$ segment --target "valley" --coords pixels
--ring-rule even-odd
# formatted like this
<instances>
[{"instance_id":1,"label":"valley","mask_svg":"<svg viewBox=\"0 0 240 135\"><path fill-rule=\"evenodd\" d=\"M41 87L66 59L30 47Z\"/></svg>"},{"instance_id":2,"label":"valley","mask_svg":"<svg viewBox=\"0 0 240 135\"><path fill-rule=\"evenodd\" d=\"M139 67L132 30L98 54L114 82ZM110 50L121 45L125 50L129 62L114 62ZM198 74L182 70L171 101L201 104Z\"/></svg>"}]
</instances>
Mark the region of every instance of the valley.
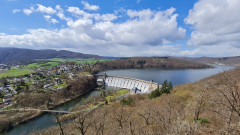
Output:
<instances>
[{"instance_id":1,"label":"valley","mask_svg":"<svg viewBox=\"0 0 240 135\"><path fill-rule=\"evenodd\" d=\"M9 134L13 134L23 132L23 131L28 132L33 130L30 125L39 127L36 129L45 129L51 126L56 126L54 115L48 114L44 114L40 111L27 111L27 108L42 109L54 109L55 111L57 106L58 110L68 111L72 107L76 106L75 111L81 109L95 106L98 107L93 110L98 109L105 104L112 105L118 102L122 99L122 94L126 94L126 92L114 96L114 88L108 87L104 88L107 90L94 90L96 86L95 87L94 81L90 84L91 88L88 89L89 86L83 86L88 84L82 80L91 79L91 73L95 67L95 64L99 63L106 62L106 60L91 60L93 59L80 60L78 59L74 61L73 60L55 59L50 59L49 61L41 61L41 59L39 63L33 63L22 66L19 66L25 69L31 70L35 72L25 76L25 79L23 76L15 77L15 80L24 80L24 83L30 85L24 86L20 85L21 91L16 91L13 101L18 103L5 108L4 110L9 110L7 117L13 117L10 122L15 125L20 123L24 123L9 131ZM99 74L106 73L110 75L127 76L147 80L149 81L153 79L160 84L164 81L162 80L158 80L157 78L169 79L169 81L173 81L174 86L175 85L183 84L181 81L173 80L173 78L178 78L183 75L183 76L191 73L194 77L194 74L198 72L206 72L206 76L198 77L196 81L216 73L233 68L234 67L222 67L215 68L191 69L173 69L161 68L146 69L126 69L122 71L118 69L120 71L115 70L105 71L100 72ZM172 78L168 78L163 76L164 72L170 76L169 72L178 76ZM45 128L41 128L36 125L42 125L41 122L44 118L45 120L43 121L51 124L43 126ZM82 101L82 96L88 93L93 90L89 97ZM26 108L25 112L10 110L15 108ZM28 77L31 78L37 78L38 83L33 81L29 81ZM150 76L136 76L136 73L142 73ZM64 109L60 106L64 106L68 103L73 104L68 107ZM10 84L14 90L18 87L15 83ZM153 71L160 71L160 77L155 73L150 73ZM43 84L40 86L32 84L38 84L42 81L43 83L48 82L48 84ZM107 94L105 98L101 96L102 91ZM194 79L188 78L190 79L184 83L193 82ZM5 113L2 113L1 117L5 120ZM46 122L46 116L52 118L47 121ZM54 79L53 86L51 83L50 79ZM33 118L33 120L24 124L26 120L27 121ZM69 115L63 118L61 119L69 119ZM7 120L2 122L6 124ZM14 82L15 81L7 80L10 82ZM39 118L34 119L37 116L39 116ZM79 82L84 82L80 85ZM180 74L175 72L182 72ZM140 70L135 72L134 70ZM194 70L195 72L193 72L190 70ZM118 100L112 100L116 98ZM59 78L59 81L56 79ZM111 97L111 93L113 94ZM114 74L110 73L113 72ZM30 104L28 103L33 102Z\"/></svg>"}]
</instances>

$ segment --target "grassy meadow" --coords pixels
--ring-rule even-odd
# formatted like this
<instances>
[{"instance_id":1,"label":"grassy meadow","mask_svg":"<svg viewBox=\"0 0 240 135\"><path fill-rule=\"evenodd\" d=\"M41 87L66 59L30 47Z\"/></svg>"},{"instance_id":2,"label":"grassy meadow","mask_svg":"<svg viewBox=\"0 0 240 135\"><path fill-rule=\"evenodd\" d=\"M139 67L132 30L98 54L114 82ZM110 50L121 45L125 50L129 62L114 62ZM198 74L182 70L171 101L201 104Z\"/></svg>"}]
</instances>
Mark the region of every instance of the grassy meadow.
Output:
<instances>
[{"instance_id":1,"label":"grassy meadow","mask_svg":"<svg viewBox=\"0 0 240 135\"><path fill-rule=\"evenodd\" d=\"M23 67L26 68L42 68L40 67L44 68L48 69L48 68L57 66L61 63L57 62L47 62L45 63L32 63L25 66Z\"/></svg>"},{"instance_id":2,"label":"grassy meadow","mask_svg":"<svg viewBox=\"0 0 240 135\"><path fill-rule=\"evenodd\" d=\"M33 73L33 71L26 69L17 69L15 70L10 70L0 73L0 78L11 77L15 77L19 76L26 75Z\"/></svg>"},{"instance_id":3,"label":"grassy meadow","mask_svg":"<svg viewBox=\"0 0 240 135\"><path fill-rule=\"evenodd\" d=\"M74 62L80 64L93 64L97 62L101 62L106 61L108 60L100 59L100 60L92 58L90 59L67 59L57 58L53 58L51 59L36 59L41 62L38 62L32 63L24 66L24 68L44 68L48 69L48 68L57 66L61 64L61 63ZM45 63L41 61L47 61L49 62L45 62Z\"/></svg>"},{"instance_id":4,"label":"grassy meadow","mask_svg":"<svg viewBox=\"0 0 240 135\"><path fill-rule=\"evenodd\" d=\"M57 58L53 58L51 59L47 59L48 61L61 62L74 62L82 64L92 64L98 62L106 61L108 60L101 59L99 60L94 58L86 59L80 59L82 58L74 59L67 59Z\"/></svg>"}]
</instances>

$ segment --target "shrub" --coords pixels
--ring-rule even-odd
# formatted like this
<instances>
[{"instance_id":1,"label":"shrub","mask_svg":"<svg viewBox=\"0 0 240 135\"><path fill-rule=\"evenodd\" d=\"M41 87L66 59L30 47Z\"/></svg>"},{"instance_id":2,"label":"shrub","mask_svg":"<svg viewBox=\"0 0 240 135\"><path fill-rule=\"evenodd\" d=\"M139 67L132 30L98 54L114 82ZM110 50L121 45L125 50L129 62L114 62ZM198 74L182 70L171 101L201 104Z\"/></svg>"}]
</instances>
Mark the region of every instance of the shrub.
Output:
<instances>
[{"instance_id":1,"label":"shrub","mask_svg":"<svg viewBox=\"0 0 240 135\"><path fill-rule=\"evenodd\" d=\"M105 99L105 105L109 104L108 103L107 99L106 101Z\"/></svg>"},{"instance_id":2,"label":"shrub","mask_svg":"<svg viewBox=\"0 0 240 135\"><path fill-rule=\"evenodd\" d=\"M199 118L198 121L200 124L205 124L210 123L207 118Z\"/></svg>"},{"instance_id":3,"label":"shrub","mask_svg":"<svg viewBox=\"0 0 240 135\"><path fill-rule=\"evenodd\" d=\"M150 98L151 99L161 96L162 94L159 89L155 89L157 90L152 91L149 96Z\"/></svg>"},{"instance_id":4,"label":"shrub","mask_svg":"<svg viewBox=\"0 0 240 135\"><path fill-rule=\"evenodd\" d=\"M132 101L133 101L132 98L131 99L130 97L126 99L124 98L119 102L123 105L131 105Z\"/></svg>"}]
</instances>

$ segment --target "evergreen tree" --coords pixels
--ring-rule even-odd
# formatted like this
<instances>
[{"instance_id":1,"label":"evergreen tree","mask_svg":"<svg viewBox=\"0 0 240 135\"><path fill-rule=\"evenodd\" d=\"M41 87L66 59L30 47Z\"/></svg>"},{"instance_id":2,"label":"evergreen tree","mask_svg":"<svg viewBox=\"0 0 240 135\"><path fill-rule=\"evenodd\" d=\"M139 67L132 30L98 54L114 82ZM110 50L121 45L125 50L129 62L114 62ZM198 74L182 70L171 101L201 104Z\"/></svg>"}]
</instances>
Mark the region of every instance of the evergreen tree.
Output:
<instances>
[{"instance_id":1,"label":"evergreen tree","mask_svg":"<svg viewBox=\"0 0 240 135\"><path fill-rule=\"evenodd\" d=\"M160 90L161 93L168 93L168 88L167 90L168 85L168 81L166 79L162 84L162 86Z\"/></svg>"},{"instance_id":2,"label":"evergreen tree","mask_svg":"<svg viewBox=\"0 0 240 135\"><path fill-rule=\"evenodd\" d=\"M5 78L4 82L4 86L5 88L8 84L7 80Z\"/></svg>"},{"instance_id":3,"label":"evergreen tree","mask_svg":"<svg viewBox=\"0 0 240 135\"><path fill-rule=\"evenodd\" d=\"M162 84L162 86L160 90L161 93L165 93L169 94L170 92L173 88L172 84L170 81L169 84L167 80L165 80Z\"/></svg>"},{"instance_id":4,"label":"evergreen tree","mask_svg":"<svg viewBox=\"0 0 240 135\"><path fill-rule=\"evenodd\" d=\"M4 96L4 95L1 91L0 93L0 98L3 98Z\"/></svg>"},{"instance_id":5,"label":"evergreen tree","mask_svg":"<svg viewBox=\"0 0 240 135\"><path fill-rule=\"evenodd\" d=\"M24 80L22 78L20 84L22 86L26 86L26 84Z\"/></svg>"},{"instance_id":6,"label":"evergreen tree","mask_svg":"<svg viewBox=\"0 0 240 135\"><path fill-rule=\"evenodd\" d=\"M106 101L105 99L105 105L109 104L108 103L107 99Z\"/></svg>"},{"instance_id":7,"label":"evergreen tree","mask_svg":"<svg viewBox=\"0 0 240 135\"><path fill-rule=\"evenodd\" d=\"M157 90L152 91L149 96L150 98L151 99L161 96L161 93L159 89L155 89Z\"/></svg>"},{"instance_id":8,"label":"evergreen tree","mask_svg":"<svg viewBox=\"0 0 240 135\"><path fill-rule=\"evenodd\" d=\"M173 88L173 86L171 82L171 80L168 84L168 88L169 94Z\"/></svg>"},{"instance_id":9,"label":"evergreen tree","mask_svg":"<svg viewBox=\"0 0 240 135\"><path fill-rule=\"evenodd\" d=\"M16 90L18 94L21 92L22 88L19 86L17 86Z\"/></svg>"}]
</instances>

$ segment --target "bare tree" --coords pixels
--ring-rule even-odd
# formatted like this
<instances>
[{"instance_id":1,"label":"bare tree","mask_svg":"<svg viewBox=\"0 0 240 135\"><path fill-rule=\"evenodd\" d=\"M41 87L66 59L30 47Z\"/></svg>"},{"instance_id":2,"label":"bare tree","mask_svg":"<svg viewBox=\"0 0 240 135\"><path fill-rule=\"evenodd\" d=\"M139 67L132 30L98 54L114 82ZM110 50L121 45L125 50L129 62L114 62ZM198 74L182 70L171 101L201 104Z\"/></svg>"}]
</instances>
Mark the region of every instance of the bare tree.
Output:
<instances>
[{"instance_id":1,"label":"bare tree","mask_svg":"<svg viewBox=\"0 0 240 135\"><path fill-rule=\"evenodd\" d=\"M132 122L130 120L129 125L130 133L131 135L135 135L134 129L132 125Z\"/></svg>"},{"instance_id":2,"label":"bare tree","mask_svg":"<svg viewBox=\"0 0 240 135\"><path fill-rule=\"evenodd\" d=\"M91 115L92 117L92 113L90 112L80 111L82 112L77 112L77 118L74 119L74 123L76 123L76 124L75 128L79 130L81 134L81 135L85 135L89 128L92 124L91 120L90 119Z\"/></svg>"},{"instance_id":3,"label":"bare tree","mask_svg":"<svg viewBox=\"0 0 240 135\"><path fill-rule=\"evenodd\" d=\"M151 106L147 104L147 105L142 108L142 109L137 112L138 116L140 116L144 121L147 127L148 126L151 124L150 121L152 118L153 117L151 111L152 113L152 109Z\"/></svg>"},{"instance_id":4,"label":"bare tree","mask_svg":"<svg viewBox=\"0 0 240 135\"><path fill-rule=\"evenodd\" d=\"M125 108L121 106L120 108L116 108L114 111L113 115L113 119L117 121L119 127L123 129L124 122L125 124L129 119L132 113L131 111L129 112L130 111L123 109Z\"/></svg>"},{"instance_id":5,"label":"bare tree","mask_svg":"<svg viewBox=\"0 0 240 135\"><path fill-rule=\"evenodd\" d=\"M109 113L110 112L106 109L100 109L99 108L98 113L95 113L94 120L92 125L95 131L95 134L98 135L104 135L104 131L106 126L106 122L107 116Z\"/></svg>"},{"instance_id":6,"label":"bare tree","mask_svg":"<svg viewBox=\"0 0 240 135\"><path fill-rule=\"evenodd\" d=\"M57 122L61 132L60 135L64 135L64 133L63 126L59 118L59 115L56 113L52 113L56 119L56 123Z\"/></svg>"},{"instance_id":7,"label":"bare tree","mask_svg":"<svg viewBox=\"0 0 240 135\"><path fill-rule=\"evenodd\" d=\"M212 95L212 99L211 97L210 103L212 107L212 111L222 117L226 124L226 130L228 131L237 130L235 129L228 129L231 128L233 124L234 125L239 124L240 116L240 87L239 89L240 83L240 78L239 73L240 75L240 71L239 69L235 69L235 70L224 72L215 79L211 79L211 83L208 84L210 85L212 90L213 90Z\"/></svg>"},{"instance_id":8,"label":"bare tree","mask_svg":"<svg viewBox=\"0 0 240 135\"><path fill-rule=\"evenodd\" d=\"M208 89L208 85L206 85L202 86L204 85L200 86L204 88L202 89L201 89L197 96L197 97L194 107L194 120L197 120L195 121L199 120L200 113L203 111L204 111L204 107L206 100L205 102L206 94Z\"/></svg>"}]
</instances>

